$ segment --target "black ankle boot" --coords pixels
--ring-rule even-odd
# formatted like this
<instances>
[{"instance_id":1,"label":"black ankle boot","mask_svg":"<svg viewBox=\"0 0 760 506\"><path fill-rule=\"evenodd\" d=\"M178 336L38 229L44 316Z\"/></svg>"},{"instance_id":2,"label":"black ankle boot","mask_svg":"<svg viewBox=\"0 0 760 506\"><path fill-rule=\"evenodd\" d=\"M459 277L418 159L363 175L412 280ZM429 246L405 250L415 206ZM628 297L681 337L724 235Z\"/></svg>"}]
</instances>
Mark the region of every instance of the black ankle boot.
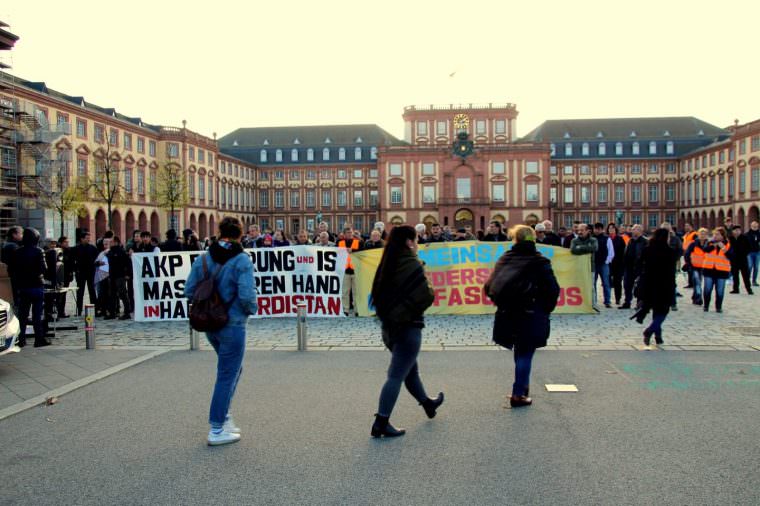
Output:
<instances>
[{"instance_id":1,"label":"black ankle boot","mask_svg":"<svg viewBox=\"0 0 760 506\"><path fill-rule=\"evenodd\" d=\"M376 419L371 428L371 436L375 438L386 437L397 437L405 434L405 429L397 429L389 423L389 417L382 416L375 414Z\"/></svg>"},{"instance_id":2,"label":"black ankle boot","mask_svg":"<svg viewBox=\"0 0 760 506\"><path fill-rule=\"evenodd\" d=\"M443 392L440 392L436 399L427 399L420 404L423 408L427 416L431 419L435 417L437 408L444 402L444 396Z\"/></svg>"}]
</instances>

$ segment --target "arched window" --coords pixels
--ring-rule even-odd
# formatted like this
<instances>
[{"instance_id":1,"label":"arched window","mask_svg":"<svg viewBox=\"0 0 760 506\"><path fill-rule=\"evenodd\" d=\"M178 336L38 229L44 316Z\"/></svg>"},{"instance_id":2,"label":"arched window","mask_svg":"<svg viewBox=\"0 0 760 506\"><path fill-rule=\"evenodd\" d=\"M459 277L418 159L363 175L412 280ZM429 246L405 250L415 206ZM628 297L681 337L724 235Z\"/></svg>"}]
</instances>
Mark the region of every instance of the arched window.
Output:
<instances>
[{"instance_id":1,"label":"arched window","mask_svg":"<svg viewBox=\"0 0 760 506\"><path fill-rule=\"evenodd\" d=\"M298 161L298 150L294 148L294 149L291 150L291 161Z\"/></svg>"},{"instance_id":2,"label":"arched window","mask_svg":"<svg viewBox=\"0 0 760 506\"><path fill-rule=\"evenodd\" d=\"M556 147L554 143L551 143L550 146L550 156L555 156L556 152Z\"/></svg>"},{"instance_id":3,"label":"arched window","mask_svg":"<svg viewBox=\"0 0 760 506\"><path fill-rule=\"evenodd\" d=\"M606 145L604 142L600 142L598 146L598 154L601 156L605 156L606 154Z\"/></svg>"},{"instance_id":4,"label":"arched window","mask_svg":"<svg viewBox=\"0 0 760 506\"><path fill-rule=\"evenodd\" d=\"M640 153L640 147L638 142L634 142L632 145L632 154L635 155L639 155Z\"/></svg>"},{"instance_id":5,"label":"arched window","mask_svg":"<svg viewBox=\"0 0 760 506\"><path fill-rule=\"evenodd\" d=\"M345 160L346 156L346 149L342 147L339 149L338 157L339 155L339 160Z\"/></svg>"},{"instance_id":6,"label":"arched window","mask_svg":"<svg viewBox=\"0 0 760 506\"><path fill-rule=\"evenodd\" d=\"M666 154L670 154L670 155L674 154L674 145L673 141L668 141L666 144Z\"/></svg>"},{"instance_id":7,"label":"arched window","mask_svg":"<svg viewBox=\"0 0 760 506\"><path fill-rule=\"evenodd\" d=\"M589 144L584 142L582 145L582 155L584 156L588 156L589 154Z\"/></svg>"},{"instance_id":8,"label":"arched window","mask_svg":"<svg viewBox=\"0 0 760 506\"><path fill-rule=\"evenodd\" d=\"M565 146L565 156L572 156L572 144L570 143L566 143Z\"/></svg>"},{"instance_id":9,"label":"arched window","mask_svg":"<svg viewBox=\"0 0 760 506\"><path fill-rule=\"evenodd\" d=\"M618 155L622 155L623 153L623 146L622 142L617 142L615 145L615 154Z\"/></svg>"},{"instance_id":10,"label":"arched window","mask_svg":"<svg viewBox=\"0 0 760 506\"><path fill-rule=\"evenodd\" d=\"M377 158L377 147L373 147L375 146L371 147L371 151L370 156L373 160Z\"/></svg>"},{"instance_id":11,"label":"arched window","mask_svg":"<svg viewBox=\"0 0 760 506\"><path fill-rule=\"evenodd\" d=\"M314 152L313 148L308 148L307 151L307 161L313 161L314 159Z\"/></svg>"},{"instance_id":12,"label":"arched window","mask_svg":"<svg viewBox=\"0 0 760 506\"><path fill-rule=\"evenodd\" d=\"M275 153L276 162L282 162L282 151L281 149L277 149Z\"/></svg>"},{"instance_id":13,"label":"arched window","mask_svg":"<svg viewBox=\"0 0 760 506\"><path fill-rule=\"evenodd\" d=\"M329 148L323 148L322 155L322 159L325 160L325 161L330 159L330 152Z\"/></svg>"},{"instance_id":14,"label":"arched window","mask_svg":"<svg viewBox=\"0 0 760 506\"><path fill-rule=\"evenodd\" d=\"M656 143L655 141L650 141L649 146L649 154L656 154L657 150Z\"/></svg>"},{"instance_id":15,"label":"arched window","mask_svg":"<svg viewBox=\"0 0 760 506\"><path fill-rule=\"evenodd\" d=\"M362 152L361 148L359 147L355 147L354 152L355 161L356 160L361 160Z\"/></svg>"},{"instance_id":16,"label":"arched window","mask_svg":"<svg viewBox=\"0 0 760 506\"><path fill-rule=\"evenodd\" d=\"M260 162L262 163L266 163L267 161L267 151L264 149L263 148L260 152Z\"/></svg>"}]
</instances>

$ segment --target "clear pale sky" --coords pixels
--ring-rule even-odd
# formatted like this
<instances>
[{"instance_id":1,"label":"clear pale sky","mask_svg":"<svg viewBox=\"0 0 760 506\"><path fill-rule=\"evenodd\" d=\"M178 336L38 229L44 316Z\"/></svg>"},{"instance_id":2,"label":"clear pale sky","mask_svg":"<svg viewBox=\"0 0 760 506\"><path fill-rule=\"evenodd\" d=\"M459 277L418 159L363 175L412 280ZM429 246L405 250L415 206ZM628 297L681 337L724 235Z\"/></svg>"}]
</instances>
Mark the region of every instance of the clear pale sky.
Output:
<instances>
[{"instance_id":1,"label":"clear pale sky","mask_svg":"<svg viewBox=\"0 0 760 506\"><path fill-rule=\"evenodd\" d=\"M668 0L604 1L386 1L211 1L135 0L125 1L3 1L0 16L21 39L1 60L14 66L12 73L71 95L83 95L88 101L155 124L178 126L186 118L189 128L209 136L214 131L221 136L238 127L362 123L376 123L399 137L403 136L402 108L409 104L514 102L519 109L518 134L523 135L546 119L692 115L722 127L760 118L760 0L724 0L720 2Z\"/></svg>"}]
</instances>

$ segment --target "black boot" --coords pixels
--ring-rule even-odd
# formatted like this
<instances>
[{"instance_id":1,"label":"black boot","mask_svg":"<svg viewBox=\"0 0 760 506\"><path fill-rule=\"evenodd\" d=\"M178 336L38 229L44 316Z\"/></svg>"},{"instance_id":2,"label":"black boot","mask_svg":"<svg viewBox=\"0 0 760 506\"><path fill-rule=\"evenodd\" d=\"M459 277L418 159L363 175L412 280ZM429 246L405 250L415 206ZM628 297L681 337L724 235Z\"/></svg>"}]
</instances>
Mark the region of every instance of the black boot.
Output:
<instances>
[{"instance_id":1,"label":"black boot","mask_svg":"<svg viewBox=\"0 0 760 506\"><path fill-rule=\"evenodd\" d=\"M387 417L376 414L376 418L371 429L371 436L375 438L386 437L397 437L405 434L405 429L397 429L389 423L389 417Z\"/></svg>"},{"instance_id":2,"label":"black boot","mask_svg":"<svg viewBox=\"0 0 760 506\"><path fill-rule=\"evenodd\" d=\"M443 392L440 392L436 399L427 399L420 404L423 408L427 416L431 419L435 417L437 408L444 402L444 396Z\"/></svg>"},{"instance_id":3,"label":"black boot","mask_svg":"<svg viewBox=\"0 0 760 506\"><path fill-rule=\"evenodd\" d=\"M34 346L36 348L48 346L52 344L50 341L45 338L41 338L43 339L35 339Z\"/></svg>"}]
</instances>

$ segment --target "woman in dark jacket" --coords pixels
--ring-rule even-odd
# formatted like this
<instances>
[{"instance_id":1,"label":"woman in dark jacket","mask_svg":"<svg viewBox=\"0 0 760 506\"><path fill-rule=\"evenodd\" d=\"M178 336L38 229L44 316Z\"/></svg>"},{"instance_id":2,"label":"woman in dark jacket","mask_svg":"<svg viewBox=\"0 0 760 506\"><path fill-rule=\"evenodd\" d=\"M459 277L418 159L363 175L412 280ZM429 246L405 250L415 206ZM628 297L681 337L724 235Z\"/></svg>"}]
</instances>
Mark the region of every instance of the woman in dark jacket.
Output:
<instances>
[{"instance_id":1,"label":"woman in dark jacket","mask_svg":"<svg viewBox=\"0 0 760 506\"><path fill-rule=\"evenodd\" d=\"M537 348L546 346L550 331L549 315L555 309L559 293L559 286L552 270L550 261L536 250L535 237L532 229L524 225L518 225L509 232L515 243L514 247L499 259L484 288L486 294L498 307L495 319L493 338L496 343L509 349L514 349L515 377L510 403L512 407L529 406L533 400L528 396L530 376L533 356Z\"/></svg>"},{"instance_id":2,"label":"woman in dark jacket","mask_svg":"<svg viewBox=\"0 0 760 506\"><path fill-rule=\"evenodd\" d=\"M637 320L641 323L650 309L653 313L652 322L643 333L645 345L649 345L653 334L657 344L662 344L662 326L671 308L676 282L675 278L676 266L680 254L669 245L671 235L667 229L661 228L656 230L653 236L642 252L641 259L642 270L640 292L643 306L636 314Z\"/></svg>"},{"instance_id":3,"label":"woman in dark jacket","mask_svg":"<svg viewBox=\"0 0 760 506\"><path fill-rule=\"evenodd\" d=\"M610 223L607 227L607 233L613 243L614 257L610 265L610 279L614 292L616 305L620 305L622 293L623 281L625 269L624 262L624 256L626 244L624 239L619 233L618 228L614 223Z\"/></svg>"},{"instance_id":4,"label":"woman in dark jacket","mask_svg":"<svg viewBox=\"0 0 760 506\"><path fill-rule=\"evenodd\" d=\"M33 228L27 228L23 230L22 246L15 251L14 259L15 265L19 266L17 277L18 288L20 297L19 308L19 318L20 336L17 344L22 347L26 345L26 329L28 322L29 311L31 308L35 339L34 347L40 347L52 344L45 337L42 319L44 300L44 274L46 270L46 265L43 250L38 247L40 236L38 231Z\"/></svg>"},{"instance_id":5,"label":"woman in dark jacket","mask_svg":"<svg viewBox=\"0 0 760 506\"><path fill-rule=\"evenodd\" d=\"M436 399L429 399L419 376L417 360L421 345L421 331L424 326L423 312L433 303L434 293L425 275L422 264L417 256L417 234L413 226L403 225L392 228L373 282L371 297L377 314L381 321L383 341L392 354L386 381L381 392L378 411L371 432L372 437L394 437L403 435L406 430L393 428L389 421L403 382L409 392L422 406L429 418L435 417L437 408L443 403L444 396L441 392Z\"/></svg>"}]
</instances>

